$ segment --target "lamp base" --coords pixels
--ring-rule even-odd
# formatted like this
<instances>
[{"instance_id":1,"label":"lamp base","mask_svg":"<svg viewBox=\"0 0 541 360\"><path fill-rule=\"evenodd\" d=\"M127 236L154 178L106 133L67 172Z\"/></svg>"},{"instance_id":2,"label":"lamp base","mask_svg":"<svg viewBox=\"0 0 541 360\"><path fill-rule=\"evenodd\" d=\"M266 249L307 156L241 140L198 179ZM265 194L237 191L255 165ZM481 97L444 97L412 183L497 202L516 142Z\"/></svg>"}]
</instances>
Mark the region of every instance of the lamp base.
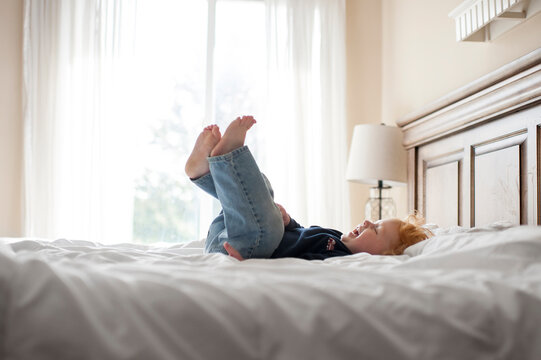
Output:
<instances>
[{"instance_id":1,"label":"lamp base","mask_svg":"<svg viewBox=\"0 0 541 360\"><path fill-rule=\"evenodd\" d=\"M390 186L385 186L385 187L380 184L380 186L371 188L370 191L370 197L367 202L365 206L365 218L368 220L373 222L378 220L396 217L396 206L394 200L390 196Z\"/></svg>"}]
</instances>

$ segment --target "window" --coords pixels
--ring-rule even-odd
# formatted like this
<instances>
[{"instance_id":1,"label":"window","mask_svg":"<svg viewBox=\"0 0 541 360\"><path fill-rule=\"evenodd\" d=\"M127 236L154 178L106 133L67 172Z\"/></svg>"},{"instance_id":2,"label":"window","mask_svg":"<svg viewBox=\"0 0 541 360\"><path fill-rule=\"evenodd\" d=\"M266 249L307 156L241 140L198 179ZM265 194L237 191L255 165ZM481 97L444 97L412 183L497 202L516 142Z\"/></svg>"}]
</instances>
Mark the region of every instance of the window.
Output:
<instances>
[{"instance_id":1,"label":"window","mask_svg":"<svg viewBox=\"0 0 541 360\"><path fill-rule=\"evenodd\" d=\"M264 93L266 88L265 15L263 1L231 0L148 0L139 2L136 33L136 59L141 91L136 105L139 114L133 125L136 132L138 166L135 170L133 236L134 242L182 242L204 237L211 221L219 210L219 204L194 186L184 174L184 164L201 129L208 124L217 123L223 131L228 123L238 115L249 114L262 116ZM256 142L258 137L256 128L249 141Z\"/></svg>"}]
</instances>

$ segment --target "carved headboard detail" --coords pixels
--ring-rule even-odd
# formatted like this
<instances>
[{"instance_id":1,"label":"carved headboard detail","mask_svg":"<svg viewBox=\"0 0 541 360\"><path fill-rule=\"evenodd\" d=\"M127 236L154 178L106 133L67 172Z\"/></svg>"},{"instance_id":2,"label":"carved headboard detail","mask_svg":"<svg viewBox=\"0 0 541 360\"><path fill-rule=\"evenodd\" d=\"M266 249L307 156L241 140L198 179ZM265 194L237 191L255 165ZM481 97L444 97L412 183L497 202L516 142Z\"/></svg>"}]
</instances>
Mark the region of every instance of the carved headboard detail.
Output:
<instances>
[{"instance_id":1,"label":"carved headboard detail","mask_svg":"<svg viewBox=\"0 0 541 360\"><path fill-rule=\"evenodd\" d=\"M541 224L541 164L541 48L457 90L416 112L402 118L397 122L404 132L404 145L408 151L408 205L410 210L416 209L423 213L428 221L444 226L459 225L468 227L481 226L497 221L506 221L518 224Z\"/></svg>"}]
</instances>

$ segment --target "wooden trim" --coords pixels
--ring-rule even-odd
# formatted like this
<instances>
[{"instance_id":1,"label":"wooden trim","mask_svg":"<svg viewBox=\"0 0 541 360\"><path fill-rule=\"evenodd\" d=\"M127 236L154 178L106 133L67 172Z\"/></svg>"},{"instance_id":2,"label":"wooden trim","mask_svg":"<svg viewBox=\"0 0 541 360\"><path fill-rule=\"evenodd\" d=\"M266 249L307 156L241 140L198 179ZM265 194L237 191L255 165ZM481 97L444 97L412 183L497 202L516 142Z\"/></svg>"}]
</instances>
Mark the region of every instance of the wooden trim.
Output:
<instances>
[{"instance_id":1,"label":"wooden trim","mask_svg":"<svg viewBox=\"0 0 541 360\"><path fill-rule=\"evenodd\" d=\"M473 190L474 179L472 179L472 166L473 148L468 145L464 145L463 163L460 175L461 176L460 181L461 198L460 200L462 205L460 208L460 225L468 227L472 226L472 194Z\"/></svg>"},{"instance_id":2,"label":"wooden trim","mask_svg":"<svg viewBox=\"0 0 541 360\"><path fill-rule=\"evenodd\" d=\"M453 151L433 157L424 159L424 169L425 175L423 184L423 188L425 189L423 200L424 208L425 213L426 211L426 171L432 168L453 163L457 163L457 199L455 200L457 204L457 225L462 225L462 219L461 221L462 212L461 210L462 206L462 186L461 182L463 170L462 171L464 157L464 153L463 149L458 149Z\"/></svg>"},{"instance_id":3,"label":"wooden trim","mask_svg":"<svg viewBox=\"0 0 541 360\"><path fill-rule=\"evenodd\" d=\"M475 174L476 176L475 167L475 151L473 146L468 146L469 154L468 153L469 165L469 190L470 188L469 197L469 206L468 208L470 213L469 216L469 226L471 227L475 226Z\"/></svg>"},{"instance_id":4,"label":"wooden trim","mask_svg":"<svg viewBox=\"0 0 541 360\"><path fill-rule=\"evenodd\" d=\"M462 161L463 157L464 154L463 149L457 149L457 150L444 154L442 154L432 158L428 158L424 160L426 163L426 168L430 168L447 164L453 162Z\"/></svg>"},{"instance_id":5,"label":"wooden trim","mask_svg":"<svg viewBox=\"0 0 541 360\"><path fill-rule=\"evenodd\" d=\"M528 54L472 82L427 105L420 109L404 116L397 121L398 127L403 127L422 118L434 113L439 110L451 105L459 101L477 93L519 73L541 63L541 48L535 50Z\"/></svg>"},{"instance_id":6,"label":"wooden trim","mask_svg":"<svg viewBox=\"0 0 541 360\"><path fill-rule=\"evenodd\" d=\"M502 115L541 101L541 64L540 64L517 75L467 98L407 125L403 126L404 136L403 145L408 148L423 144L474 126Z\"/></svg>"},{"instance_id":7,"label":"wooden trim","mask_svg":"<svg viewBox=\"0 0 541 360\"><path fill-rule=\"evenodd\" d=\"M481 155L516 145L522 145L526 141L527 137L527 129L523 129L506 135L488 140L478 144L473 145L475 155Z\"/></svg>"},{"instance_id":8,"label":"wooden trim","mask_svg":"<svg viewBox=\"0 0 541 360\"><path fill-rule=\"evenodd\" d=\"M417 197L417 178L418 174L417 167L417 150L418 149L414 148L407 151L408 163L407 173L408 181L407 185L408 187L407 191L408 195L408 209L409 213L413 213L414 211L418 210Z\"/></svg>"},{"instance_id":9,"label":"wooden trim","mask_svg":"<svg viewBox=\"0 0 541 360\"><path fill-rule=\"evenodd\" d=\"M471 226L477 226L476 212L477 204L476 192L481 185L476 182L476 178L478 173L477 164L479 157L491 153L516 147L518 152L518 194L519 198L518 209L518 224L525 224L530 223L528 218L530 210L528 207L527 191L528 187L527 162L527 151L528 129L520 127L519 129L503 135L490 138L484 141L470 145L471 153L470 176L471 183L470 206Z\"/></svg>"},{"instance_id":10,"label":"wooden trim","mask_svg":"<svg viewBox=\"0 0 541 360\"><path fill-rule=\"evenodd\" d=\"M537 225L541 225L541 126L537 125L536 128L536 138L535 147L536 161L536 178L534 186L536 186L537 191L534 197L534 201L536 202L537 220Z\"/></svg>"},{"instance_id":11,"label":"wooden trim","mask_svg":"<svg viewBox=\"0 0 541 360\"><path fill-rule=\"evenodd\" d=\"M461 154L462 156L458 161L458 170L457 177L458 175L457 184L457 197L456 201L458 205L457 208L457 225L459 226L463 226L462 215L462 209L464 206L462 202L463 196L463 188L462 181L464 170L463 172L464 161L463 157L464 153L462 150Z\"/></svg>"},{"instance_id":12,"label":"wooden trim","mask_svg":"<svg viewBox=\"0 0 541 360\"><path fill-rule=\"evenodd\" d=\"M461 150L457 152L447 153L440 156L421 159L422 163L422 181L420 194L422 194L418 201L422 209L422 213L428 221L441 221L445 216L443 214L449 214L453 205L456 205L456 212L453 217L453 221L446 224L449 225L461 225L462 187L461 182L464 152ZM453 186L446 187L444 192L439 191L445 188L441 187L442 181ZM449 196L452 192L456 192L456 199ZM449 180L452 175L457 184L452 184L453 180ZM434 198L438 198L437 205L434 202ZM435 191L434 186L440 190ZM429 214L429 202L431 205ZM429 179L431 185L429 188ZM445 179L440 177L445 176Z\"/></svg>"},{"instance_id":13,"label":"wooden trim","mask_svg":"<svg viewBox=\"0 0 541 360\"><path fill-rule=\"evenodd\" d=\"M526 159L527 155L526 142L526 137L525 135L522 143L518 144L519 156L519 209L520 213L519 216L519 220L521 225L528 223L528 211L527 206L528 202L526 198L527 186L527 175L526 168L527 170Z\"/></svg>"}]
</instances>

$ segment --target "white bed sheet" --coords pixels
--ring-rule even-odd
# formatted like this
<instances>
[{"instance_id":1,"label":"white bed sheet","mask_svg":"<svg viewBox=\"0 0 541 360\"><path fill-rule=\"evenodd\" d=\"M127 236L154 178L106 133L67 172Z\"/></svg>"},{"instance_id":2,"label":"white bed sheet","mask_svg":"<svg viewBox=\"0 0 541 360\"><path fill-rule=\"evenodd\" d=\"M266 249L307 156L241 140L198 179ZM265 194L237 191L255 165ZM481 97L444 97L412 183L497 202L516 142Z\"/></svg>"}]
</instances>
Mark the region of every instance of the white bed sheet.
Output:
<instances>
[{"instance_id":1,"label":"white bed sheet","mask_svg":"<svg viewBox=\"0 0 541 360\"><path fill-rule=\"evenodd\" d=\"M541 350L541 227L516 227L503 230L497 228L439 231L436 237L408 248L405 255L384 257L361 254L322 261L307 261L298 259L252 260L241 262L220 254L203 254L200 242L177 246L103 245L89 242L61 240L3 239L0 243L0 358L13 359L403 359L540 359Z\"/></svg>"}]
</instances>

